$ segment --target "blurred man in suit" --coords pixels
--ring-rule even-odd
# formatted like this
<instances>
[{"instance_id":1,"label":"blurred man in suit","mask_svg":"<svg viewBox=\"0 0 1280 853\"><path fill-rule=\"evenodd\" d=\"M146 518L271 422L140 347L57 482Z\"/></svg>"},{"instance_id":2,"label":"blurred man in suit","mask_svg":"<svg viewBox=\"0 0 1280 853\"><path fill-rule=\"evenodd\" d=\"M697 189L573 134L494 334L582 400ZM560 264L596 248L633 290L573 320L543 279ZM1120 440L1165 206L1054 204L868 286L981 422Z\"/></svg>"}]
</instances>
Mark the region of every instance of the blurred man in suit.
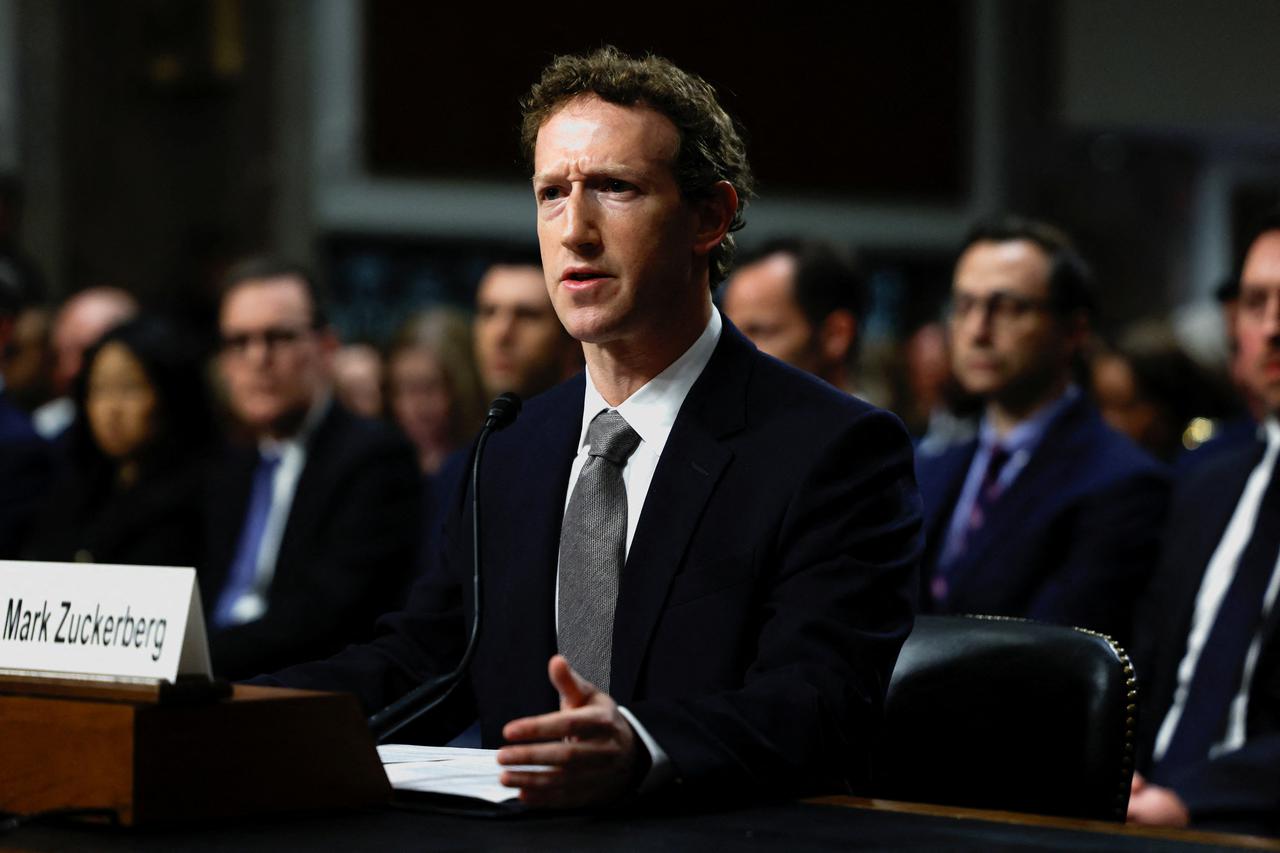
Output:
<instances>
[{"instance_id":1,"label":"blurred man in suit","mask_svg":"<svg viewBox=\"0 0 1280 853\"><path fill-rule=\"evenodd\" d=\"M1224 450L1186 474L1175 491L1159 572L1145 601L1133 654L1142 689L1144 738L1129 807L1129 819L1141 823L1202 826L1280 834L1280 618L1275 607L1280 574L1280 481L1276 468L1280 451L1280 214L1267 219L1248 249L1242 269L1239 305L1235 317L1238 376L1265 409L1265 421L1252 445Z\"/></svg>"},{"instance_id":2,"label":"blurred man in suit","mask_svg":"<svg viewBox=\"0 0 1280 853\"><path fill-rule=\"evenodd\" d=\"M708 84L659 58L633 59L607 49L554 60L525 101L524 140L531 164L545 282L561 323L584 345L587 372L531 400L515 424L493 436L481 470L479 496L485 522L483 629L464 685L415 734L441 741L478 713L485 745L501 747L502 780L531 805L569 807L616 802L635 792L662 789L690 798L845 789L864 782L887 680L910 625L919 522L909 442L899 421L759 352L712 307L710 287L724 277L752 181L741 140ZM443 570L419 583L404 612L387 617L375 643L277 675L286 684L350 688L371 711L459 662L472 616L472 519L467 500L446 523Z\"/></svg>"},{"instance_id":3,"label":"blurred man in suit","mask_svg":"<svg viewBox=\"0 0 1280 853\"><path fill-rule=\"evenodd\" d=\"M396 601L415 552L420 511L420 486L412 450L388 426L353 416L332 399L331 358L338 345L311 279L302 268L270 259L251 259L230 270L221 303L219 366L231 412L246 435L249 447L234 448L214 473L209 506L208 555L199 572L215 671L229 677L242 677L328 653L369 634L374 618Z\"/></svg>"},{"instance_id":4,"label":"blurred man in suit","mask_svg":"<svg viewBox=\"0 0 1280 853\"><path fill-rule=\"evenodd\" d=\"M722 299L725 315L762 351L814 375L843 390L852 390L850 375L864 319L869 311L869 289L852 259L839 247L820 241L787 238L770 241L739 265L724 286Z\"/></svg>"},{"instance_id":5,"label":"blurred man in suit","mask_svg":"<svg viewBox=\"0 0 1280 853\"><path fill-rule=\"evenodd\" d=\"M19 553L53 473L53 458L51 448L35 431L28 416L9 400L4 388L4 370L13 335L15 321L22 307L23 291L16 267L0 266L0 559L15 559Z\"/></svg>"},{"instance_id":6,"label":"blurred man in suit","mask_svg":"<svg viewBox=\"0 0 1280 853\"><path fill-rule=\"evenodd\" d=\"M976 439L918 459L918 473L926 514L926 595L934 611L1019 616L1089 628L1127 638L1134 604L1154 565L1159 526L1166 506L1167 484L1161 468L1133 444L1106 426L1073 381L1073 366L1089 331L1089 274L1065 236L1044 224L1013 218L982 224L969 235L955 268L950 315L952 367L963 389L985 399L985 413Z\"/></svg>"},{"instance_id":7,"label":"blurred man in suit","mask_svg":"<svg viewBox=\"0 0 1280 853\"><path fill-rule=\"evenodd\" d=\"M527 399L565 380L581 367L581 345L569 336L560 322L548 297L542 270L535 254L527 258L512 256L490 266L477 286L473 332L476 361L488 398L509 391Z\"/></svg>"}]
</instances>

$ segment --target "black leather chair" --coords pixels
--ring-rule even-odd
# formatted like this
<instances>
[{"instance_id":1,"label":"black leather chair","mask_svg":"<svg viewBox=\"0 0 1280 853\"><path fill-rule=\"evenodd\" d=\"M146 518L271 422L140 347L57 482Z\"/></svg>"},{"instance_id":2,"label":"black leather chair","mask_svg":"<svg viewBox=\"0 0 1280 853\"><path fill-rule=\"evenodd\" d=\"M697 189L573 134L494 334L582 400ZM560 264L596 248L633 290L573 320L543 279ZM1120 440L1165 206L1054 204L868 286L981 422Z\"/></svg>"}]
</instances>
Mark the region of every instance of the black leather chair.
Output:
<instances>
[{"instance_id":1,"label":"black leather chair","mask_svg":"<svg viewBox=\"0 0 1280 853\"><path fill-rule=\"evenodd\" d=\"M1009 618L970 616L920 616L904 646L888 688L882 738L877 753L872 794L879 798L1086 818L1124 820L1132 772L1137 700L1132 668L1123 650L1107 637L1088 631Z\"/></svg>"}]
</instances>

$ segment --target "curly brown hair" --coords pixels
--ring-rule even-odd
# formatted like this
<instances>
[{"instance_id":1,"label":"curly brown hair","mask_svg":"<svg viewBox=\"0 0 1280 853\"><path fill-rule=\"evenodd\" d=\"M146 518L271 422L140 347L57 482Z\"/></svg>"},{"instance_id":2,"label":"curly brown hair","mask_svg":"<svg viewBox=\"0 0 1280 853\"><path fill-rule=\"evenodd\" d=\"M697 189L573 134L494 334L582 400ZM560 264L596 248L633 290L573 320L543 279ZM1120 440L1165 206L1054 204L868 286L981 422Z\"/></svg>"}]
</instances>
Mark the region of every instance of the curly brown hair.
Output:
<instances>
[{"instance_id":1,"label":"curly brown hair","mask_svg":"<svg viewBox=\"0 0 1280 853\"><path fill-rule=\"evenodd\" d=\"M661 113L673 122L680 136L680 145L673 168L683 196L690 200L707 198L718 181L730 182L738 194L738 203L729 232L709 257L711 283L713 287L728 275L736 246L732 233L745 226L745 209L754 192L754 180L739 129L717 100L715 89L702 78L682 70L664 58L650 54L638 59L630 56L609 45L588 54L556 56L520 103L523 112L521 142L525 157L531 165L537 136L542 125L569 100L589 93L620 106L644 105Z\"/></svg>"}]
</instances>

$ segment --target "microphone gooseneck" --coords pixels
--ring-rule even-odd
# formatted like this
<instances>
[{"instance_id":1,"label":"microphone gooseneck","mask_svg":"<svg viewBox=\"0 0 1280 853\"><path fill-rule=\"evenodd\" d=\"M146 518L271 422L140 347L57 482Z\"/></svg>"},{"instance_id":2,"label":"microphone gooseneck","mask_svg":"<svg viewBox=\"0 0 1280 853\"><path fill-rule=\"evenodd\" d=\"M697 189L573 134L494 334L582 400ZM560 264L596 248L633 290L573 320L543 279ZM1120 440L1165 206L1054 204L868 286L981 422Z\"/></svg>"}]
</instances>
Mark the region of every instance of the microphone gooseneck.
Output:
<instances>
[{"instance_id":1,"label":"microphone gooseneck","mask_svg":"<svg viewBox=\"0 0 1280 853\"><path fill-rule=\"evenodd\" d=\"M493 399L478 437L472 461L470 489L472 502L473 574L473 617L467 645L457 667L449 673L429 679L369 718L368 725L377 742L383 742L397 731L435 708L447 699L461 682L468 668L477 646L481 623L481 599L482 587L481 556L482 552L479 489L479 473L484 450L491 434L512 424L522 408L522 400L514 393L506 392Z\"/></svg>"}]
</instances>

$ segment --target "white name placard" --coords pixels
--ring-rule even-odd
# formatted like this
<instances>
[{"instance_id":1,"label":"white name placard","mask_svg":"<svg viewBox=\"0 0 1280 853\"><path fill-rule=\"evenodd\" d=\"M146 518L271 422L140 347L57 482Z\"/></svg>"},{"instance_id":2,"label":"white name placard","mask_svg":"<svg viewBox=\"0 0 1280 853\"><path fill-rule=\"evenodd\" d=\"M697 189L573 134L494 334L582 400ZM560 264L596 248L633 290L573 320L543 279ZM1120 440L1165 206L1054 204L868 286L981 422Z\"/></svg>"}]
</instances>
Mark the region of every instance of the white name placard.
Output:
<instances>
[{"instance_id":1,"label":"white name placard","mask_svg":"<svg viewBox=\"0 0 1280 853\"><path fill-rule=\"evenodd\" d=\"M210 660L200 598L193 568L14 561L0 561L0 669L53 674L79 674L105 677L148 678L172 681L180 674L210 675Z\"/></svg>"}]
</instances>

